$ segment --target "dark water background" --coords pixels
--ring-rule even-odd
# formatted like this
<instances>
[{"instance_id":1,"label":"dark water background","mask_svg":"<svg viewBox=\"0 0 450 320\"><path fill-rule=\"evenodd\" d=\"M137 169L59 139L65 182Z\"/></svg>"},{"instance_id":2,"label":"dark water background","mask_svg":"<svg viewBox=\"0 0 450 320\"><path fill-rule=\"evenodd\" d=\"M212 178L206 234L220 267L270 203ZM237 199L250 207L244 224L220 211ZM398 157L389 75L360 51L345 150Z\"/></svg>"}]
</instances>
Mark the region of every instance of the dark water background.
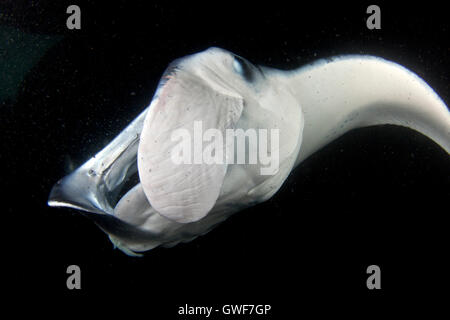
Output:
<instances>
[{"instance_id":1,"label":"dark water background","mask_svg":"<svg viewBox=\"0 0 450 320\"><path fill-rule=\"evenodd\" d=\"M243 303L272 304L272 319L288 319L309 312L316 314L355 314L362 318L375 314L386 315L388 306L400 314L422 308L426 297L438 306L445 297L439 290L448 287L448 203L450 192L450 169L448 155L428 138L406 129L388 126L368 128L349 133L314 155L297 168L279 192L269 201L237 214L208 234L190 243L151 251L142 258L131 258L113 248L107 237L90 221L73 210L50 208L45 204L52 185L103 147L148 105L160 76L169 62L176 58L214 46L225 48L256 63L284 69L291 69L320 58L349 53L371 54L395 61L417 73L449 104L449 36L447 12L439 4L381 4L382 30L367 30L365 22L368 3L350 4L292 4L273 3L244 6L242 2L218 2L202 5L149 4L120 1L102 5L91 2L3 1L0 5L0 76L2 221L4 281L11 300L34 305L47 312L56 311L56 306L65 305L68 311L83 311L86 304L94 305L99 312L143 312L144 319L175 319L178 306L186 304L218 306ZM82 290L69 292L66 287L66 267L71 264L80 265L82 272ZM380 265L382 273L382 291L369 291L366 287L366 267L372 264ZM69 4L79 4L82 12L82 30L66 30L66 9Z\"/></svg>"}]
</instances>

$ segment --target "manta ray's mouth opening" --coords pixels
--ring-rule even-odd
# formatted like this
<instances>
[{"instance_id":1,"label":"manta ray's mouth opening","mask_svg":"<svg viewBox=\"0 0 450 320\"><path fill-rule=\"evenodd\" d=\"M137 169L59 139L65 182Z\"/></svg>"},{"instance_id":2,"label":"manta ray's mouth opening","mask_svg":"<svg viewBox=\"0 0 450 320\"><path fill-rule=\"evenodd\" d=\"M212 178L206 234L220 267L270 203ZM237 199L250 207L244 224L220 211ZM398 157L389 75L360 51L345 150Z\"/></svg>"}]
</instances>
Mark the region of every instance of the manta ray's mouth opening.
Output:
<instances>
[{"instance_id":1,"label":"manta ray's mouth opening","mask_svg":"<svg viewBox=\"0 0 450 320\"><path fill-rule=\"evenodd\" d=\"M56 207L66 207L75 208L84 211L102 214L114 214L114 208L123 195L131 189L139 180L137 172L137 151L144 119L147 113L147 108L127 127L112 141L108 145L89 160L70 174L66 176L53 186L48 199L48 205Z\"/></svg>"},{"instance_id":2,"label":"manta ray's mouth opening","mask_svg":"<svg viewBox=\"0 0 450 320\"><path fill-rule=\"evenodd\" d=\"M48 200L48 205L55 207L66 207L94 213L107 214L114 214L114 209L124 195L140 182L137 165L137 155L143 123L148 110L146 110L106 147L79 168L56 183L51 190ZM161 79L150 105L156 104L160 99L159 95L175 76L178 70L177 63L173 62L167 69Z\"/></svg>"},{"instance_id":3,"label":"manta ray's mouth opening","mask_svg":"<svg viewBox=\"0 0 450 320\"><path fill-rule=\"evenodd\" d=\"M136 153L131 161L125 162L118 158L111 168L102 172L96 171L93 167L84 165L79 168L69 175L63 178L54 185L50 193L48 201L48 205L56 207L67 207L95 213L102 213L113 214L115 207L122 197L135 186L139 183L139 176L137 170Z\"/></svg>"},{"instance_id":4,"label":"manta ray's mouth opening","mask_svg":"<svg viewBox=\"0 0 450 320\"><path fill-rule=\"evenodd\" d=\"M113 208L115 208L117 204L125 195L127 193L134 187L138 184L140 183L139 175L137 171L135 171L135 172L128 176L118 188L111 195L109 199L109 201Z\"/></svg>"}]
</instances>

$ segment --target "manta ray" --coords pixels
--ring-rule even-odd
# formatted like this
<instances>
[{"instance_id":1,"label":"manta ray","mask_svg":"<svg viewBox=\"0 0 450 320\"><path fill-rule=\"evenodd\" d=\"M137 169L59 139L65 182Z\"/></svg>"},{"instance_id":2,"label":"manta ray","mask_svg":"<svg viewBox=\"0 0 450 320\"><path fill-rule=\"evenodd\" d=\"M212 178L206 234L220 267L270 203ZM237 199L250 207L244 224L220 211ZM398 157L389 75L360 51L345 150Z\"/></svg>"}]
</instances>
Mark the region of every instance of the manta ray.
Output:
<instances>
[{"instance_id":1,"label":"manta ray","mask_svg":"<svg viewBox=\"0 0 450 320\"><path fill-rule=\"evenodd\" d=\"M50 191L48 206L74 208L91 218L109 237L116 247L130 255L136 255L159 246L170 247L182 242L187 242L206 233L233 214L270 198L278 191L292 170L313 153L350 130L376 125L391 124L407 127L426 135L442 147L448 154L450 150L450 113L444 102L420 77L398 64L378 57L362 55L346 55L318 61L294 70L286 71L255 65L244 58L223 49L213 47L201 52L183 57L171 62L162 76L149 106L103 149L77 169L57 182ZM170 150L175 146L170 134L181 128L191 133L197 120L205 126L223 132L229 129L277 129L279 133L279 144L276 150L279 160L277 171L270 175L261 175L262 163L244 163L178 164L171 161ZM137 176L136 183L127 190L122 190L128 180Z\"/></svg>"}]
</instances>

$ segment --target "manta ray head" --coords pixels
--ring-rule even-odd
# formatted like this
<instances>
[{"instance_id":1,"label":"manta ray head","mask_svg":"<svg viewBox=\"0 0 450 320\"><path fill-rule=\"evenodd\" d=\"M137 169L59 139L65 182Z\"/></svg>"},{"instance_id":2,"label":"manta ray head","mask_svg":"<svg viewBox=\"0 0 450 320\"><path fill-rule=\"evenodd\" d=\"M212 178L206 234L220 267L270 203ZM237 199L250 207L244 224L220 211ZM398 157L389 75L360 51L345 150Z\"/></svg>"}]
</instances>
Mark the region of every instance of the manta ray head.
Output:
<instances>
[{"instance_id":1,"label":"manta ray head","mask_svg":"<svg viewBox=\"0 0 450 320\"><path fill-rule=\"evenodd\" d=\"M272 78L270 69L257 67L243 58L223 49L211 48L202 52L175 60L167 68L162 77L149 107L102 150L76 170L56 183L49 196L49 205L69 207L82 210L97 223L124 252L145 251L159 245L171 246L181 241L188 241L207 232L215 225L241 209L270 198L280 187L292 169L302 141L303 115L300 107L287 88ZM123 186L137 171L138 177L136 184L124 193ZM184 162L174 161L174 156L181 155ZM267 153L264 161L260 158L262 148Z\"/></svg>"},{"instance_id":2,"label":"manta ray head","mask_svg":"<svg viewBox=\"0 0 450 320\"><path fill-rule=\"evenodd\" d=\"M302 119L301 110L288 91L270 81L261 68L255 66L243 58L222 49L211 48L206 51L177 60L171 64L163 76L144 123L138 153L139 177L145 193L152 206L162 215L176 222L187 223L201 220L215 207L219 199L227 199L226 205L238 207L264 200L278 190L291 169L299 147ZM275 168L269 174L262 169L269 164L262 159L268 152ZM183 161L174 161L174 151L178 152ZM185 144L180 147L180 139ZM244 139L240 145L239 137Z\"/></svg>"}]
</instances>

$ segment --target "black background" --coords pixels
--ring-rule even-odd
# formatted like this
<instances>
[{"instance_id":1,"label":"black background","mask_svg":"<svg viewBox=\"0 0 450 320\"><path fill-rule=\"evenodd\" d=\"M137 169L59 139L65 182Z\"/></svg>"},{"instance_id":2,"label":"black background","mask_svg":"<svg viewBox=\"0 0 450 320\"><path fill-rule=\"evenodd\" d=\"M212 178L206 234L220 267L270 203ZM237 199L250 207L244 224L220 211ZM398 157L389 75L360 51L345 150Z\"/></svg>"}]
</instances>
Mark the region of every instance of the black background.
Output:
<instances>
[{"instance_id":1,"label":"black background","mask_svg":"<svg viewBox=\"0 0 450 320\"><path fill-rule=\"evenodd\" d=\"M445 9L430 3L419 5L408 3L396 5L379 3L382 15L382 30L368 30L365 23L367 3L349 4L260 2L254 5L225 1L206 4L149 4L118 1L102 5L79 1L53 3L40 1L29 2L5 1L2 5L2 25L12 26L24 32L62 37L26 75L16 98L1 102L2 213L3 265L8 268L4 275L10 298L50 311L64 303L72 313L92 304L99 312L141 312L145 319L176 319L178 307L186 304L216 306L227 304L272 304L271 316L257 318L285 319L311 312L315 314L355 314L361 319L373 314L388 315L387 308L393 308L400 314L421 309L431 311L443 301L449 266L447 261L449 237L447 223L450 176L448 154L429 139L408 129L390 126L373 127L350 132L311 157L296 169L278 193L269 201L238 213L205 236L170 249L159 248L149 252L142 258L132 258L113 248L107 237L89 220L74 210L49 208L45 205L51 185L70 171L70 163L78 166L99 150L148 105L160 76L170 60L214 46L225 48L255 63L285 69L291 69L320 58L349 53L372 54L400 63L422 77L449 104L449 44L448 20ZM80 265L82 272L82 290L69 291L66 287L66 267L72 264ZM82 30L66 30L66 9L69 4L79 4L82 14ZM380 265L382 290L370 291L366 288L366 268L372 264ZM433 301L433 308L424 301Z\"/></svg>"}]
</instances>

